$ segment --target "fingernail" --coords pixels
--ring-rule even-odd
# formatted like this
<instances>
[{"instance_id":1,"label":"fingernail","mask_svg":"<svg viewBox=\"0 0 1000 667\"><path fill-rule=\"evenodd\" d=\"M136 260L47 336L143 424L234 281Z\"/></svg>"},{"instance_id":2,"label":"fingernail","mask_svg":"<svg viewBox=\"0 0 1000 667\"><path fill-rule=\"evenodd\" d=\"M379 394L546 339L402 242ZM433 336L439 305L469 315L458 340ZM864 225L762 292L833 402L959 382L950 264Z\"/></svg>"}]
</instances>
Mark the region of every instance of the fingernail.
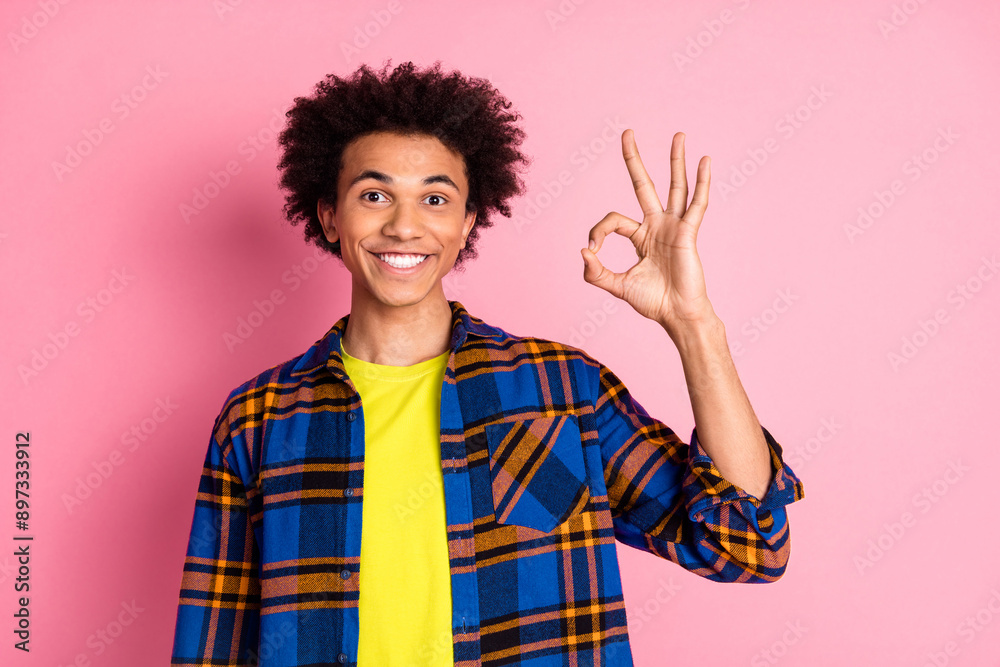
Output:
<instances>
[{"instance_id":1,"label":"fingernail","mask_svg":"<svg viewBox=\"0 0 1000 667\"><path fill-rule=\"evenodd\" d=\"M591 251L595 250L596 246L597 245L595 240L590 240L589 244L589 248Z\"/></svg>"}]
</instances>

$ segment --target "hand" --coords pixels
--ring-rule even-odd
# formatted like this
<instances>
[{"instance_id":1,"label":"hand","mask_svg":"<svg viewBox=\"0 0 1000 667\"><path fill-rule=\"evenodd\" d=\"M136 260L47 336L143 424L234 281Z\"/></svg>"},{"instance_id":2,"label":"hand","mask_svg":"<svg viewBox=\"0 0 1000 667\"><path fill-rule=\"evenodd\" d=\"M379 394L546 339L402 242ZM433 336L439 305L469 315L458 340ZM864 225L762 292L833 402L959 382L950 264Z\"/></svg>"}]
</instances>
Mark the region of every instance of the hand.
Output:
<instances>
[{"instance_id":1,"label":"hand","mask_svg":"<svg viewBox=\"0 0 1000 667\"><path fill-rule=\"evenodd\" d=\"M696 236L707 206L710 180L710 157L704 156L699 163L694 193L689 206L684 150L684 134L679 132L674 135L671 150L671 179L666 210L661 205L653 185L640 159L633 131L627 128L622 136L623 155L643 214L642 224L617 212L610 212L589 231L589 238L594 249L581 249L585 262L584 279L629 303L639 313L660 323L671 335L685 328L711 322L716 316L707 296L703 269L696 250ZM603 266L597 256L605 237L613 232L627 237L635 246L639 261L623 274L613 272Z\"/></svg>"}]
</instances>

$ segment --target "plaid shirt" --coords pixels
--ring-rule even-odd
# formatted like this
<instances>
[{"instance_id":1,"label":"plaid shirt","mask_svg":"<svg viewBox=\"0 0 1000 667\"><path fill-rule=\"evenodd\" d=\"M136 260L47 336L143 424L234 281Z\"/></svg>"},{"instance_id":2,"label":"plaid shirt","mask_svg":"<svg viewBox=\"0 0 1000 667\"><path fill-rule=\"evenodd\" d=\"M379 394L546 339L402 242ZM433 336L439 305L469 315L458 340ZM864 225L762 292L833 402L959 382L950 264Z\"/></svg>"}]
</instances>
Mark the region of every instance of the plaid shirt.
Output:
<instances>
[{"instance_id":1,"label":"plaid shirt","mask_svg":"<svg viewBox=\"0 0 1000 667\"><path fill-rule=\"evenodd\" d=\"M412 664L421 665L436 651L452 651L456 667L514 665L632 665L615 540L667 559L702 577L721 582L773 582L783 574L791 547L785 505L803 497L803 484L783 462L779 445L764 428L775 476L762 500L725 481L692 432L690 446L636 402L616 375L580 349L544 339L514 336L469 314L459 301L448 301L453 311L451 349L441 393L440 437L452 594L452 636L429 643ZM360 398L345 372L339 346L349 315L344 316L304 354L268 369L232 391L216 421L201 477L183 574L171 665L284 665L356 665L364 453L364 416Z\"/></svg>"}]
</instances>

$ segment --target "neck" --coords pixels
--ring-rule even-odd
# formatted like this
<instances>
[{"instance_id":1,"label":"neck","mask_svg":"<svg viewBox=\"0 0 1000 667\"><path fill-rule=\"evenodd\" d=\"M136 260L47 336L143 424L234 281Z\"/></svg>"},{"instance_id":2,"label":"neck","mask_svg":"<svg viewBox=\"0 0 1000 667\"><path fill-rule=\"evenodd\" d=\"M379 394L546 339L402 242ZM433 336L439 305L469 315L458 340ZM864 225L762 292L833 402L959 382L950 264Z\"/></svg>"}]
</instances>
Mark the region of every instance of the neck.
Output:
<instances>
[{"instance_id":1,"label":"neck","mask_svg":"<svg viewBox=\"0 0 1000 667\"><path fill-rule=\"evenodd\" d=\"M393 366L409 366L441 355L449 348L452 326L452 314L450 306L442 290L429 294L416 304L397 306L386 305L363 290L353 290L350 314L342 340L343 347L350 356L372 363Z\"/></svg>"}]
</instances>

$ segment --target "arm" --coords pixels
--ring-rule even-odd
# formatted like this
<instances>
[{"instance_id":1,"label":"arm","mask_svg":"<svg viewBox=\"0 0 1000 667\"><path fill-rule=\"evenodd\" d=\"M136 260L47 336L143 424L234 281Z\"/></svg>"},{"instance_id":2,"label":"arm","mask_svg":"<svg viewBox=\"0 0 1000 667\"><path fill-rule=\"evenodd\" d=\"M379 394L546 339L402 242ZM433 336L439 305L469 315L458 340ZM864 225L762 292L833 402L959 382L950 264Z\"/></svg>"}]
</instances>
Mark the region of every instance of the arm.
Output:
<instances>
[{"instance_id":1,"label":"arm","mask_svg":"<svg viewBox=\"0 0 1000 667\"><path fill-rule=\"evenodd\" d=\"M598 436L616 539L627 545L666 558L697 574L716 581L761 583L777 580L784 573L790 549L786 505L803 497L802 483L782 461L781 448L766 429L759 427L768 451L769 465L776 471L767 492L761 500L727 481L700 444L695 428L688 446L666 424L650 416L612 371L601 364L595 406Z\"/></svg>"},{"instance_id":2,"label":"arm","mask_svg":"<svg viewBox=\"0 0 1000 667\"><path fill-rule=\"evenodd\" d=\"M707 208L710 179L710 159L706 156L700 160L694 194L689 206L683 133L675 134L671 149L671 176L667 207L663 208L640 157L632 130L626 130L622 136L623 155L643 216L642 223L612 211L591 229L589 247L582 250L585 262L584 279L629 303L637 312L661 324L680 354L701 444L729 480L761 498L766 492L773 472L761 428L738 377L726 341L724 324L717 316L708 298L704 273L696 247L697 234ZM624 273L616 274L604 268L596 254L606 237L613 232L630 238L641 261Z\"/></svg>"},{"instance_id":3,"label":"arm","mask_svg":"<svg viewBox=\"0 0 1000 667\"><path fill-rule=\"evenodd\" d=\"M259 557L249 516L247 496L242 480L226 458L232 448L225 419L220 415L211 438L200 481L181 585L171 664L213 667L255 665L259 634L260 590L258 568Z\"/></svg>"},{"instance_id":4,"label":"arm","mask_svg":"<svg viewBox=\"0 0 1000 667\"><path fill-rule=\"evenodd\" d=\"M774 473L767 445L759 423L737 374L728 346L723 323L717 319L702 327L693 327L675 335L675 343L680 354L700 443L727 480L746 490L757 498L763 498Z\"/></svg>"},{"instance_id":5,"label":"arm","mask_svg":"<svg viewBox=\"0 0 1000 667\"><path fill-rule=\"evenodd\" d=\"M680 354L696 423L689 446L680 441L663 423L651 418L632 398L613 374L602 372L601 403L612 406L598 411L609 498L621 518L620 540L654 551L706 576L728 580L770 581L780 576L788 556L787 527L783 505L802 497L802 484L781 462L780 447L759 424L736 373L722 324L708 299L703 269L696 248L696 239L708 202L711 162L706 155L699 164L694 194L689 207L682 132L675 134L671 150L671 180L666 209L662 206L640 158L632 130L626 130L622 137L623 155L644 217L641 223L618 213L609 213L590 230L590 246L581 250L585 262L584 279L629 303L637 312L661 324ZM634 245L640 261L625 273L617 274L603 267L596 254L606 237L613 232L627 237Z\"/></svg>"}]
</instances>

